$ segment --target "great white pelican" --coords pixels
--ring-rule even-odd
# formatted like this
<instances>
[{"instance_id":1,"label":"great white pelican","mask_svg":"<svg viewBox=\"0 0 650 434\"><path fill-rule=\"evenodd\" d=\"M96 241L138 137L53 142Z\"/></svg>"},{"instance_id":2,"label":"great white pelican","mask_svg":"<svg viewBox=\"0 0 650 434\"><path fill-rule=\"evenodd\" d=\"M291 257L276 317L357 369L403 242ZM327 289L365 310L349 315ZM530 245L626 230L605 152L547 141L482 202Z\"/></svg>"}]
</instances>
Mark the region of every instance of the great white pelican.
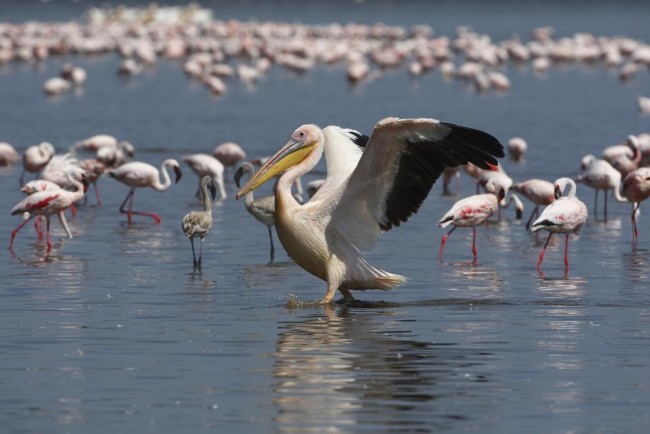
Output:
<instances>
[{"instance_id":1,"label":"great white pelican","mask_svg":"<svg viewBox=\"0 0 650 434\"><path fill-rule=\"evenodd\" d=\"M406 278L374 267L363 258L363 251L370 250L381 234L404 222L417 211L431 189L433 184L445 168L471 163L483 169L492 169L498 164L496 158L504 156L503 147L496 138L485 132L432 119L402 119L391 117L378 122L363 149L342 145L342 129L329 127L322 129L312 124L303 125L294 131L290 140L255 173L237 195L238 199L273 178L279 176L275 192L276 210L276 229L280 240L289 256L305 270L327 282L327 291L321 303L330 303L339 289L346 301L354 300L349 290L381 289L389 290L405 282ZM324 152L328 171L325 182L314 196L305 204L298 203L291 193L291 183L315 167Z\"/></svg>"}]
</instances>

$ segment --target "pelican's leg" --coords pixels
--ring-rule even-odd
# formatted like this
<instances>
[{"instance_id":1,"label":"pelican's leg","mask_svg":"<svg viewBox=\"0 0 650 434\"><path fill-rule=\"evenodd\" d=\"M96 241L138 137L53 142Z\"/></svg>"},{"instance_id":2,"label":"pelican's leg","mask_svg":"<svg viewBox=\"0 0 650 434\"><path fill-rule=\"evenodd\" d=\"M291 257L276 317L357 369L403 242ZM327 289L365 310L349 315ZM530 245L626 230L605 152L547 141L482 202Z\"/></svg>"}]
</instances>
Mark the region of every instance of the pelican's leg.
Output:
<instances>
[{"instance_id":1,"label":"pelican's leg","mask_svg":"<svg viewBox=\"0 0 650 434\"><path fill-rule=\"evenodd\" d=\"M350 290L344 287L340 287L339 290L342 294L346 302L351 302L355 300L355 299L351 293Z\"/></svg>"},{"instance_id":2,"label":"pelican's leg","mask_svg":"<svg viewBox=\"0 0 650 434\"><path fill-rule=\"evenodd\" d=\"M473 261L472 265L476 265L477 263L477 257L476 238L476 228L474 227L472 227L472 233L473 231L472 238L472 245Z\"/></svg>"},{"instance_id":3,"label":"pelican's leg","mask_svg":"<svg viewBox=\"0 0 650 434\"><path fill-rule=\"evenodd\" d=\"M192 250L193 258L193 268L196 269L198 264L197 263L196 259L195 250L194 246L193 237L190 237L191 246Z\"/></svg>"},{"instance_id":4,"label":"pelican's leg","mask_svg":"<svg viewBox=\"0 0 650 434\"><path fill-rule=\"evenodd\" d=\"M325 297L321 300L320 300L319 304L326 304L331 303L338 288L338 287L328 282L328 288Z\"/></svg>"},{"instance_id":5,"label":"pelican's leg","mask_svg":"<svg viewBox=\"0 0 650 434\"><path fill-rule=\"evenodd\" d=\"M552 236L552 232L549 232L549 235L539 256L537 264L537 269L539 272L541 265L541 264L544 258L546 249Z\"/></svg>"},{"instance_id":6,"label":"pelican's leg","mask_svg":"<svg viewBox=\"0 0 650 434\"><path fill-rule=\"evenodd\" d=\"M565 235L565 252L564 256L565 272L568 272L569 265L568 258L568 253L569 237L569 233L568 233L566 234Z\"/></svg>"},{"instance_id":7,"label":"pelican's leg","mask_svg":"<svg viewBox=\"0 0 650 434\"><path fill-rule=\"evenodd\" d=\"M536 206L532 212L530 217L526 224L526 230L530 230L530 226L533 220L539 213L539 206L540 205Z\"/></svg>"},{"instance_id":8,"label":"pelican's leg","mask_svg":"<svg viewBox=\"0 0 650 434\"><path fill-rule=\"evenodd\" d=\"M443 249L445 245L448 238L451 234L456 228L456 226L453 226L452 228L447 234L443 235L442 239L441 240L441 244L439 249L439 253L438 258L439 256L439 261L442 262L442 259Z\"/></svg>"},{"instance_id":9,"label":"pelican's leg","mask_svg":"<svg viewBox=\"0 0 650 434\"><path fill-rule=\"evenodd\" d=\"M19 230L23 227L31 220L32 216L30 214L30 217L25 220L19 225L11 232L11 238L9 246L9 250L13 250L13 243L16 236Z\"/></svg>"},{"instance_id":10,"label":"pelican's leg","mask_svg":"<svg viewBox=\"0 0 650 434\"><path fill-rule=\"evenodd\" d=\"M269 235L270 243L270 263L273 263L274 261L274 247L272 234L272 230L271 226L267 226Z\"/></svg>"},{"instance_id":11,"label":"pelican's leg","mask_svg":"<svg viewBox=\"0 0 650 434\"><path fill-rule=\"evenodd\" d=\"M61 225L66 233L68 237L68 239L72 239L74 237L73 236L68 226L65 216L64 211L61 211L57 213L57 215Z\"/></svg>"}]
</instances>

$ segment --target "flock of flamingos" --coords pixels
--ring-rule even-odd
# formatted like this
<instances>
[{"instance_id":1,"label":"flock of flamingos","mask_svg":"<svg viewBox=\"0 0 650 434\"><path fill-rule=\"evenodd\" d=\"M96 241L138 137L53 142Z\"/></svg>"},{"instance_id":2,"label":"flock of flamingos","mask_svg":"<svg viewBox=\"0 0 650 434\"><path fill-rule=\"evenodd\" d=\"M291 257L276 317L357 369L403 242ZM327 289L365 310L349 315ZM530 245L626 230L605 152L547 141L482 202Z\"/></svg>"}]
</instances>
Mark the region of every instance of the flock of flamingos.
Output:
<instances>
[{"instance_id":1,"label":"flock of flamingos","mask_svg":"<svg viewBox=\"0 0 650 434\"><path fill-rule=\"evenodd\" d=\"M182 221L182 229L191 242L194 270L201 270L203 241L212 227L211 208L217 195L225 199L224 172L232 169L237 185L245 174L249 180L240 192L250 213L269 228L271 262L274 254L272 231L274 224L285 249L304 269L328 282L327 303L338 289L346 299L352 298L348 289L384 288L401 283L400 277L372 267L358 254L362 247L371 245L381 232L406 221L426 197L436 179L440 178L445 194L453 194L451 183L464 169L486 192L458 200L437 224L451 229L441 240L439 258L450 234L458 227L473 228L473 262L477 263L476 228L513 201L523 211L520 194L535 206L525 227L532 231L545 230L549 233L536 265L539 270L552 234L565 234L564 262L567 271L569 235L578 232L588 217L587 207L576 195L576 182L596 190L595 214L599 190L604 192L604 214L606 219L610 189L618 202L630 202L633 246L638 242L637 218L641 202L650 197L650 143L650 134L633 135L603 150L601 155L588 155L582 159L582 174L574 179L564 177L552 182L536 179L515 183L494 159L505 156L503 146L488 133L427 119L381 119L370 136L349 129L308 125L298 128L289 142L272 157L246 162L246 152L235 143L223 143L211 153L187 155L181 159L200 179L197 194L203 201L203 210L189 212ZM511 82L499 69L507 61L527 63L538 74L560 62L599 62L618 71L619 80L630 80L650 67L650 45L626 37L595 37L584 33L554 40L552 28L535 29L531 42L522 42L518 36L498 43L467 28L459 28L456 38L436 37L428 26L401 27L333 24L320 26L280 23L214 21L210 12L192 5L183 8L91 9L84 22L0 24L0 62L37 61L63 54L84 55L115 52L123 57L117 73L136 75L162 57L183 61L183 70L216 94L225 93L228 81L238 79L248 85L254 84L275 64L304 74L316 65L345 65L346 77L352 83L381 79L383 69L404 67L414 76L438 69L445 78L466 80L478 91L508 91ZM181 178L181 164L172 158L164 161L160 170L145 162L131 161L135 150L132 144L103 133L77 142L72 153L56 153L54 147L46 142L25 148L20 155L9 143L0 143L0 166L22 165L21 185L26 197L9 211L24 219L11 234L10 249L19 231L33 218L40 242L42 235L41 216L45 218L47 253L51 250L50 217L55 214L69 238L73 238L64 213L85 197L89 184L93 184L98 203L102 202L96 182L103 175L129 186L129 192L119 209L131 223L134 215L148 217L159 224L158 214L133 209L134 192L141 187L164 191ZM43 83L47 95L60 94L87 81L84 69L67 63L59 75ZM327 161L328 177L308 185L306 198L299 178L314 166L323 153ZM349 225L375 225L365 240L338 228L334 243L330 229L340 218L343 213ZM523 138L512 138L506 147L511 159L521 161L528 147ZM252 191L270 179L276 180L275 196L253 199ZM319 223L312 232L301 227L303 213ZM640 95L636 98L640 112L650 112L650 99ZM77 153L94 153L93 157L79 161ZM35 174L38 179L24 183L24 174ZM194 243L195 237L201 241L197 256ZM406 187L416 191L405 195Z\"/></svg>"}]
</instances>

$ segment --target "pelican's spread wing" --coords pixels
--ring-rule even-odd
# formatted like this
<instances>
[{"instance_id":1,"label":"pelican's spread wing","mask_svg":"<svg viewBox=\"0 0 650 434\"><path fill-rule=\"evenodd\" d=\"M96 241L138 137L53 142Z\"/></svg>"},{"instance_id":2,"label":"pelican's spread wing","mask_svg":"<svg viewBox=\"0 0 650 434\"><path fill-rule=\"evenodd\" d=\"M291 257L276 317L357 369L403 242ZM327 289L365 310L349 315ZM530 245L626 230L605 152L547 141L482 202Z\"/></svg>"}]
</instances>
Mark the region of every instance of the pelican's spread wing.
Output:
<instances>
[{"instance_id":1,"label":"pelican's spread wing","mask_svg":"<svg viewBox=\"0 0 650 434\"><path fill-rule=\"evenodd\" d=\"M332 216L332 225L339 230L360 249L370 248L381 233L405 221L418 210L436 180L446 167L455 167L469 162L483 169L489 169L498 164L496 157L504 157L503 147L496 138L482 131L429 119L409 119L387 118L377 124Z\"/></svg>"}]
</instances>

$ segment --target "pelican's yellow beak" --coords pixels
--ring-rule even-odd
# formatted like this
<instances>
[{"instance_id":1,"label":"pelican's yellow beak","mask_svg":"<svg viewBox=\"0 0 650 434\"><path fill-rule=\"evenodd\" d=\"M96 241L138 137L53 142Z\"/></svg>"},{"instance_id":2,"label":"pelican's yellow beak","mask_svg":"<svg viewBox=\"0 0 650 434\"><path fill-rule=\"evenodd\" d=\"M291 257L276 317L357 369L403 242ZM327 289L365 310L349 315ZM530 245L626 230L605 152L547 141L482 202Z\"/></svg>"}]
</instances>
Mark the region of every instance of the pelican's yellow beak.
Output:
<instances>
[{"instance_id":1,"label":"pelican's yellow beak","mask_svg":"<svg viewBox=\"0 0 650 434\"><path fill-rule=\"evenodd\" d=\"M303 161L312 151L316 146L318 142L307 142L291 140L285 145L274 155L254 174L237 194L235 199L239 199L248 193L256 189L270 179L283 173Z\"/></svg>"}]
</instances>

